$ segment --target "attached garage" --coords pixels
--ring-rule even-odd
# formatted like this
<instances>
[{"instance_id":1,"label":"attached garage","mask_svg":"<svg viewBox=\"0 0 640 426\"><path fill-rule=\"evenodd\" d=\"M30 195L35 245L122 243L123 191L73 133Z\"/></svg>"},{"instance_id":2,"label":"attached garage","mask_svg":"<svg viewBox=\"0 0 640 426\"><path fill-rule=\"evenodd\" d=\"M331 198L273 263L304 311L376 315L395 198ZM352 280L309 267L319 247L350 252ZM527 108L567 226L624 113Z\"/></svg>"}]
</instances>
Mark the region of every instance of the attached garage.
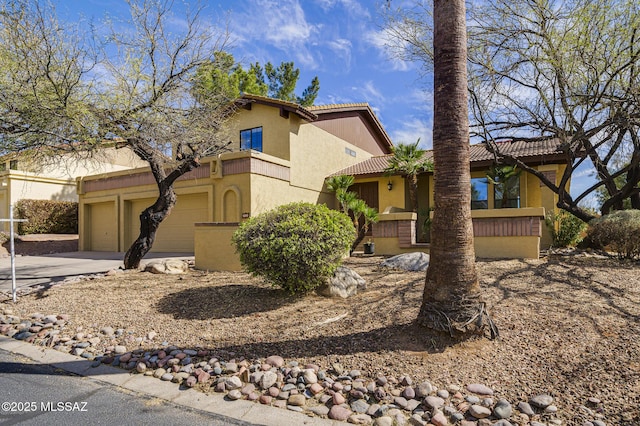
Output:
<instances>
[{"instance_id":1,"label":"attached garage","mask_svg":"<svg viewBox=\"0 0 640 426\"><path fill-rule=\"evenodd\" d=\"M208 193L195 193L193 194L179 194L177 202L169 216L162 222L159 228L151 252L171 252L194 253L194 223L209 221L209 201ZM155 198L125 200L125 236L123 249L127 250L139 234L140 223L139 216L142 211L155 202Z\"/></svg>"},{"instance_id":2,"label":"attached garage","mask_svg":"<svg viewBox=\"0 0 640 426\"><path fill-rule=\"evenodd\" d=\"M115 201L102 202L89 204L85 206L85 216L86 226L89 231L89 237L88 246L84 250L95 251L118 251L117 209Z\"/></svg>"}]
</instances>

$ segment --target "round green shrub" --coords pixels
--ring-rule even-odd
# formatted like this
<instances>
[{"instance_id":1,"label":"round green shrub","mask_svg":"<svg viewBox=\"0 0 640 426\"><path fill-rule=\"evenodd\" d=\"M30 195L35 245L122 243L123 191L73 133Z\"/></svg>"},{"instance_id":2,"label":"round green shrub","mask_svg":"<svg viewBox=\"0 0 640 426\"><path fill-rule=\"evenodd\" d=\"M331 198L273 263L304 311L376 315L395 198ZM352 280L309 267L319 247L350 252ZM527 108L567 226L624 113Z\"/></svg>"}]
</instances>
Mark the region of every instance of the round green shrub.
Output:
<instances>
[{"instance_id":1,"label":"round green shrub","mask_svg":"<svg viewBox=\"0 0 640 426\"><path fill-rule=\"evenodd\" d=\"M330 209L326 206L306 203L291 203L254 217L241 224L238 230L234 233L233 240L241 262L250 273L261 277L292 294L307 292L316 288L331 276L349 250L351 244L355 237L355 230L350 218L343 213Z\"/></svg>"},{"instance_id":2,"label":"round green shrub","mask_svg":"<svg viewBox=\"0 0 640 426\"><path fill-rule=\"evenodd\" d=\"M617 253L618 257L630 259L640 258L640 210L620 210L593 220L589 222L589 227L587 233L588 239L594 244L598 246L607 248Z\"/></svg>"}]
</instances>

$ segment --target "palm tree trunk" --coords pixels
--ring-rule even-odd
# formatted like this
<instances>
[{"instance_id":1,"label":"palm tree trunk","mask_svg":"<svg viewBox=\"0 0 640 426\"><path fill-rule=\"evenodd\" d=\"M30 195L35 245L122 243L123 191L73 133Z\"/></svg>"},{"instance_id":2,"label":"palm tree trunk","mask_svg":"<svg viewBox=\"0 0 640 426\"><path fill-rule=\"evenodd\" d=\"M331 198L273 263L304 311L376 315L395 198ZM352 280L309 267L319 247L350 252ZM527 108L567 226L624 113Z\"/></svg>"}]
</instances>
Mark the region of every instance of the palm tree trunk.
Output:
<instances>
[{"instance_id":1,"label":"palm tree trunk","mask_svg":"<svg viewBox=\"0 0 640 426\"><path fill-rule=\"evenodd\" d=\"M427 271L422 305L417 320L419 324L463 338L482 333L487 324L492 325L481 297L475 262L471 208L471 190L468 121L466 29L465 0L434 0L434 121L433 134L435 207L431 235L430 264ZM493 336L495 327L491 327Z\"/></svg>"}]
</instances>

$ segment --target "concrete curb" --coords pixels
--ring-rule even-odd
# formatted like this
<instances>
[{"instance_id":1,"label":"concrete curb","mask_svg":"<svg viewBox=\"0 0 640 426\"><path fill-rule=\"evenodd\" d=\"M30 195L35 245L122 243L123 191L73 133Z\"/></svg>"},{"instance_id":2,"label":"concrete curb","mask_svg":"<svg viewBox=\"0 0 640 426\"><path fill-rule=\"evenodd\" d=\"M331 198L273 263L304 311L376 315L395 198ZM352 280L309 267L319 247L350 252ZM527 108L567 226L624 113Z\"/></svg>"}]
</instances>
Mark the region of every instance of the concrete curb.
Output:
<instances>
[{"instance_id":1,"label":"concrete curb","mask_svg":"<svg viewBox=\"0 0 640 426\"><path fill-rule=\"evenodd\" d=\"M98 367L91 367L91 363L83 358L51 349L38 347L34 345L0 335L0 349L23 356L41 364L46 364L87 378L151 397L167 401L178 405L224 417L240 420L251 424L269 426L296 425L323 426L340 426L346 423L315 417L311 417L304 414L243 400L233 401L226 400L222 394L214 394L208 395L192 389L181 390L176 383L167 382L151 377L138 374L132 374L122 369L102 364Z\"/></svg>"}]
</instances>

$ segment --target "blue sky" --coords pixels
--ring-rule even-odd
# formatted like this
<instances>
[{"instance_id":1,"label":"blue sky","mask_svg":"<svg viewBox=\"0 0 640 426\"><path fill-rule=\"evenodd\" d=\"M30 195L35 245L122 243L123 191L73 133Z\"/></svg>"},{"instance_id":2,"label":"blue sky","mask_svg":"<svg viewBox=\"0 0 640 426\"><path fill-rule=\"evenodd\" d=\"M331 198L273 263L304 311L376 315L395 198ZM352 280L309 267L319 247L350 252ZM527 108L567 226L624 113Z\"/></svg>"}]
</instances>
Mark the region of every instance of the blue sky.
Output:
<instances>
[{"instance_id":1,"label":"blue sky","mask_svg":"<svg viewBox=\"0 0 640 426\"><path fill-rule=\"evenodd\" d=\"M298 95L317 75L320 81L320 91L315 105L368 102L395 143L413 143L420 137L423 148L431 148L432 99L430 93L425 93L426 81L420 79L417 65L390 58L384 47L384 37L377 8L381 2L374 0L278 0L205 1L204 18L214 24L228 19L231 36L231 52L237 60L246 65L254 62L279 64L284 61L293 61L300 70ZM115 17L129 14L125 0L57 0L58 14L74 20L79 16L99 22L108 14ZM175 9L179 18L182 2L175 0Z\"/></svg>"},{"instance_id":2,"label":"blue sky","mask_svg":"<svg viewBox=\"0 0 640 426\"><path fill-rule=\"evenodd\" d=\"M214 26L227 20L231 34L230 52L245 66L254 62L279 64L284 61L293 61L300 70L298 95L317 75L320 81L320 91L315 105L367 102L376 113L394 143L413 143L420 137L422 148L432 148L432 119L433 101L428 80L421 77L419 65L392 58L385 49L385 34L380 25L381 20L377 8L385 2L373 0L201 0L204 6L203 17ZM114 17L128 16L128 6L124 0L57 0L58 14L70 20L81 18L99 23L107 15ZM593 183L591 167L583 167L574 175L571 192L576 195ZM175 0L175 10L178 20L185 4L194 5L195 1Z\"/></svg>"}]
</instances>

